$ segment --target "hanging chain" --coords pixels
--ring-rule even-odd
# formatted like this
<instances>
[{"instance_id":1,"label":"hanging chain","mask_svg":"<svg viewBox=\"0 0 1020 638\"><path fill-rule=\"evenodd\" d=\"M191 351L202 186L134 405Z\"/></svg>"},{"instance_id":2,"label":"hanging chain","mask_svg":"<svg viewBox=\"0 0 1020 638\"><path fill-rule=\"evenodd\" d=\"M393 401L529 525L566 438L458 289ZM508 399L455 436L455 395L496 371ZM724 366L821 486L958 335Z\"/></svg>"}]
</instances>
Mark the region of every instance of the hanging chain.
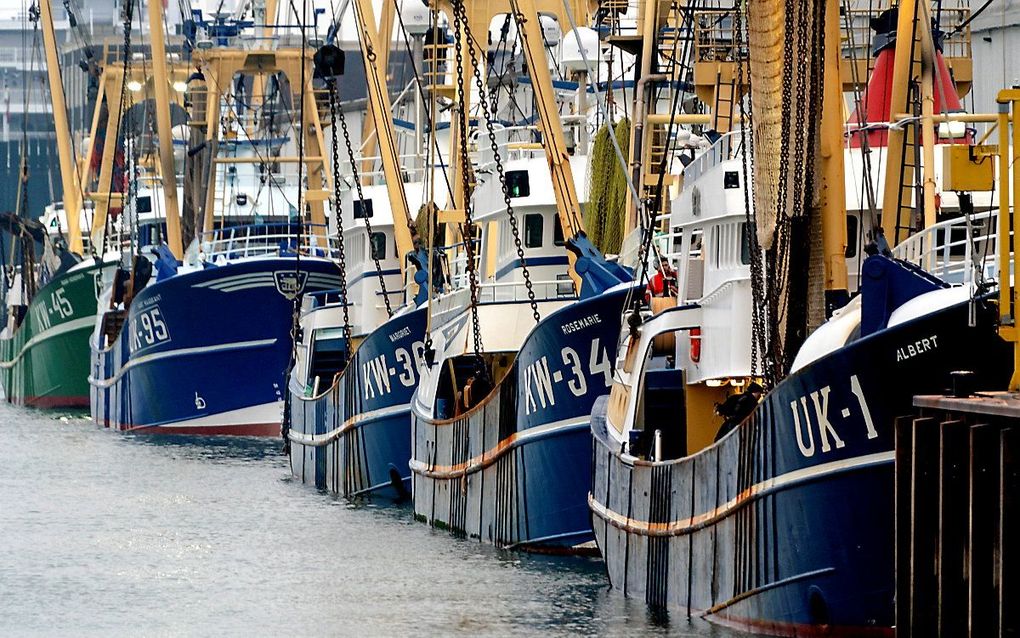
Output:
<instances>
[{"instance_id":1,"label":"hanging chain","mask_svg":"<svg viewBox=\"0 0 1020 638\"><path fill-rule=\"evenodd\" d=\"M753 191L753 109L745 107L744 86L747 85L747 95L751 95L751 81L749 69L749 56L741 55L740 48L746 46L746 33L745 29L747 12L746 3L740 2L735 9L735 38L737 49L737 89L739 93L740 126L742 139L741 160L744 206L751 259L750 265L752 292L756 299L762 299L765 295L763 252L758 238L756 214L751 204L751 198ZM759 367L759 358L766 349L766 343L768 334L766 314L761 303L752 303L751 374L764 374L764 366Z\"/></svg>"},{"instance_id":2,"label":"hanging chain","mask_svg":"<svg viewBox=\"0 0 1020 638\"><path fill-rule=\"evenodd\" d=\"M483 350L478 308L478 290L479 286L477 268L475 261L475 231L472 216L470 162L468 151L469 97L465 91L466 85L464 77L462 35L467 33L467 25L463 13L462 0L454 2L454 24L458 103L455 107L460 112L455 115L462 119L458 127L460 162L460 175L462 183L465 215L464 232L463 232L470 292L470 307L472 324L474 353L480 364ZM481 99L484 103L484 92Z\"/></svg>"},{"instance_id":3,"label":"hanging chain","mask_svg":"<svg viewBox=\"0 0 1020 638\"><path fill-rule=\"evenodd\" d=\"M363 219L369 239L369 251L373 260L388 317L392 316L393 312L390 301L380 260L372 248L372 241L373 231L365 201L361 182L347 122L343 110L333 103L331 107L334 120L334 136L335 134L335 121L338 120L340 124L348 157L350 163L352 176L363 215ZM338 199L337 218L340 219L339 204ZM339 172L335 171L334 176L335 182ZM334 143L334 156L337 150ZM386 246L384 241L384 255Z\"/></svg>"},{"instance_id":4,"label":"hanging chain","mask_svg":"<svg viewBox=\"0 0 1020 638\"><path fill-rule=\"evenodd\" d=\"M750 226L749 237L752 254L751 269L752 288L756 298L763 300L765 305L755 304L752 313L752 371L760 372L766 385L773 386L786 372L791 351L787 342L796 326L789 323L794 302L789 290L793 272L802 269L803 264L791 262L792 231L795 220L803 220L809 214L816 181L814 177L818 119L811 107L821 99L821 85L824 12L814 11L810 0L797 0L786 5L781 96L781 137L784 142L778 151L780 171L777 182L775 226L772 232L772 247L763 252L755 232L757 214L752 210L749 174L753 173L753 132L752 115L741 106L741 124L746 142L742 159L744 181L745 214ZM737 16L737 42L743 42L746 23ZM744 86L745 66L738 62L738 84ZM793 175L803 175L805 179L792 179Z\"/></svg>"},{"instance_id":5,"label":"hanging chain","mask_svg":"<svg viewBox=\"0 0 1020 638\"><path fill-rule=\"evenodd\" d=\"M514 213L510 195L492 121L492 114L487 103L483 98L480 102L492 153L506 209L516 251L519 259L530 306L536 323L541 321L533 285L525 256L521 239L518 221ZM462 0L458 0L453 6L455 21L460 22L463 26L468 46L468 55L475 60L476 52L474 39L468 28L466 11ZM485 96L485 84L477 65L474 65L473 73L480 96Z\"/></svg>"},{"instance_id":6,"label":"hanging chain","mask_svg":"<svg viewBox=\"0 0 1020 638\"><path fill-rule=\"evenodd\" d=\"M331 77L326 80L331 118L332 152L333 185L334 189L334 212L336 219L338 239L338 263L340 271L340 287L343 321L343 331L348 361L352 353L352 339L348 300L347 273L344 239L344 229L342 213L340 208L341 192L339 181L340 162L339 157L337 127L336 79Z\"/></svg>"}]
</instances>

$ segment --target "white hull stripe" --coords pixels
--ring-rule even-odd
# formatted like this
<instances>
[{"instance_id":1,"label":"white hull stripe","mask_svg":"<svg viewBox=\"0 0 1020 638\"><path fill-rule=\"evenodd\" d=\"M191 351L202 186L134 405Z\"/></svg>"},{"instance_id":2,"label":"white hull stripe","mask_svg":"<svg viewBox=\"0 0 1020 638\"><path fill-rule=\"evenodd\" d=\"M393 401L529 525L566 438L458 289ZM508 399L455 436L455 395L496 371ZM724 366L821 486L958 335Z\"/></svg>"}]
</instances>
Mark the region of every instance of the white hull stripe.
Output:
<instances>
[{"instance_id":1,"label":"white hull stripe","mask_svg":"<svg viewBox=\"0 0 1020 638\"><path fill-rule=\"evenodd\" d=\"M673 536L689 533L723 518L748 502L772 492L788 488L800 483L844 472L894 462L894 451L885 451L822 464L789 472L755 484L719 507L688 518L664 523L653 523L627 517L610 509L589 494L589 507L598 516L616 526L640 535L651 536Z\"/></svg>"},{"instance_id":2,"label":"white hull stripe","mask_svg":"<svg viewBox=\"0 0 1020 638\"><path fill-rule=\"evenodd\" d=\"M271 423L278 422L282 419L283 402L278 400L273 402L256 405L225 412L207 415L183 421L173 421L151 426L143 426L134 429L158 429L163 426L177 428L197 428L240 426L252 424Z\"/></svg>"},{"instance_id":3,"label":"white hull stripe","mask_svg":"<svg viewBox=\"0 0 1020 638\"><path fill-rule=\"evenodd\" d=\"M315 435L289 431L288 436L291 441L303 445L313 447L323 447L340 437L344 432L353 428L355 424L370 420L374 420L410 411L408 405L399 405L359 414L346 421L341 426L326 433Z\"/></svg>"},{"instance_id":4,"label":"white hull stripe","mask_svg":"<svg viewBox=\"0 0 1020 638\"><path fill-rule=\"evenodd\" d=\"M90 316L75 319L68 321L37 334L27 341L15 357L11 361L0 362L0 368L7 369L11 368L16 365L31 348L47 340L75 331L85 329L91 330L95 324L95 317Z\"/></svg>"},{"instance_id":5,"label":"white hull stripe","mask_svg":"<svg viewBox=\"0 0 1020 638\"><path fill-rule=\"evenodd\" d=\"M155 353L138 357L131 358L114 376L103 379L97 379L90 375L89 383L98 388L107 388L119 381L131 368L163 359L244 349L267 347L275 343L277 339L263 339L242 342L238 342L201 347L187 348Z\"/></svg>"},{"instance_id":6,"label":"white hull stripe","mask_svg":"<svg viewBox=\"0 0 1020 638\"><path fill-rule=\"evenodd\" d=\"M256 281L271 281L273 277L272 273L263 272L245 275L240 275L223 278L215 279L195 284L193 287L207 287L212 288Z\"/></svg>"}]
</instances>

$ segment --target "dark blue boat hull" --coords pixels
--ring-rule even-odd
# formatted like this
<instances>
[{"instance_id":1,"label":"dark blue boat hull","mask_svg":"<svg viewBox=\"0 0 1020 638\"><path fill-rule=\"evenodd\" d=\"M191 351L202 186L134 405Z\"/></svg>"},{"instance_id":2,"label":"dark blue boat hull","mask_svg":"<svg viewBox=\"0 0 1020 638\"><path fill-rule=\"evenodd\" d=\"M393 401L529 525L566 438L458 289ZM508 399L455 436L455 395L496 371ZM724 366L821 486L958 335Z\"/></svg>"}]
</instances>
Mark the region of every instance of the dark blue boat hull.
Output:
<instances>
[{"instance_id":1,"label":"dark blue boat hull","mask_svg":"<svg viewBox=\"0 0 1020 638\"><path fill-rule=\"evenodd\" d=\"M591 551L592 532L586 503L591 467L590 413L594 401L609 390L613 361L609 353L615 348L628 289L621 288L565 306L544 318L526 338L509 371L484 401L464 414L452 419L441 419L415 405L412 462L415 515L424 522L502 547L553 552Z\"/></svg>"},{"instance_id":2,"label":"dark blue boat hull","mask_svg":"<svg viewBox=\"0 0 1020 638\"><path fill-rule=\"evenodd\" d=\"M605 404L597 406L593 426L595 441L591 503L594 529L613 587L650 603L744 629L778 635L891 635L894 618L894 421L913 412L912 396L943 393L954 369L974 370L979 388L1000 389L1009 381L1012 354L995 332L995 307L983 307L977 328L967 327L967 304L960 304L885 330L850 344L790 375L768 395L748 420L718 444L682 459L654 464L622 456L605 429Z\"/></svg>"},{"instance_id":3,"label":"dark blue boat hull","mask_svg":"<svg viewBox=\"0 0 1020 638\"><path fill-rule=\"evenodd\" d=\"M109 348L101 349L95 333L92 338L91 389L91 413L96 424L141 433L279 436L283 396L292 348L293 302L278 290L278 279L290 278L298 264L294 258L270 258L249 260L180 275L148 285L133 300L123 329ZM340 274L334 264L323 259L301 259L304 293L337 288Z\"/></svg>"},{"instance_id":4,"label":"dark blue boat hull","mask_svg":"<svg viewBox=\"0 0 1020 638\"><path fill-rule=\"evenodd\" d=\"M392 318L370 334L357 349L353 358L334 385L318 397L304 397L299 383L293 378L291 385L290 453L292 474L307 483L346 497L374 495L401 498L409 494L410 471L408 465L411 454L410 401L419 380L423 354L426 323L426 308L421 308Z\"/></svg>"}]
</instances>

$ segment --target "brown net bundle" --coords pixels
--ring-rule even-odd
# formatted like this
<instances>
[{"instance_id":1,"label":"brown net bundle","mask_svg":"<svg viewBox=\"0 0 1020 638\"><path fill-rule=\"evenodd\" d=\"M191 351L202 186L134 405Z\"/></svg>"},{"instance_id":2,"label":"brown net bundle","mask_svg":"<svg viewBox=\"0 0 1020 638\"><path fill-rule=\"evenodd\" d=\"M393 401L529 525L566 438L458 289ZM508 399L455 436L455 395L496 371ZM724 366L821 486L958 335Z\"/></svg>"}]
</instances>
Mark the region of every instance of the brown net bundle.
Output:
<instances>
[{"instance_id":1,"label":"brown net bundle","mask_svg":"<svg viewBox=\"0 0 1020 638\"><path fill-rule=\"evenodd\" d=\"M787 373L794 355L805 337L809 278L823 274L810 272L811 254L821 249L811 244L818 237L810 232L812 210L818 198L818 151L823 95L823 80L825 0L746 0L746 30L752 120L749 124L753 139L753 216L762 263L751 278L756 298L754 334L756 353L760 353L763 377L774 383Z\"/></svg>"}]
</instances>

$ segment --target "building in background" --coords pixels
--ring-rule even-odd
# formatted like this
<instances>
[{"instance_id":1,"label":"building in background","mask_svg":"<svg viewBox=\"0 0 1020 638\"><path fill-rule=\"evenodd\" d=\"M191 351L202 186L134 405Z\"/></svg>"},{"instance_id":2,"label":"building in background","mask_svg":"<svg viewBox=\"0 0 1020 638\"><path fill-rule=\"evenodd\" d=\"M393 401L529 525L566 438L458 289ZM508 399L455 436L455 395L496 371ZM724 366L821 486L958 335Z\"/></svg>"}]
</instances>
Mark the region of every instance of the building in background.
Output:
<instances>
[{"instance_id":1,"label":"building in background","mask_svg":"<svg viewBox=\"0 0 1020 638\"><path fill-rule=\"evenodd\" d=\"M62 196L52 112L41 33L20 7L16 8L0 7L0 97L2 101L2 124L0 128L0 211L14 211L17 204L21 145L27 140L29 177L28 210L31 216L39 216L47 204ZM65 4L54 2L53 11L57 40L61 48L61 69L66 90L71 128L80 132L88 123L91 107L88 103L89 76L86 51L92 43L114 35L119 10L115 0L91 0L86 6L79 0ZM68 19L67 6L77 15L75 29Z\"/></svg>"},{"instance_id":2,"label":"building in background","mask_svg":"<svg viewBox=\"0 0 1020 638\"><path fill-rule=\"evenodd\" d=\"M1000 88L1020 85L1020 0L995 0L972 20L971 25L974 68L981 71L974 74L973 96L975 112L993 113L997 111L995 99ZM971 7L975 11L979 10L983 2ZM972 106L968 99L967 106Z\"/></svg>"}]
</instances>

